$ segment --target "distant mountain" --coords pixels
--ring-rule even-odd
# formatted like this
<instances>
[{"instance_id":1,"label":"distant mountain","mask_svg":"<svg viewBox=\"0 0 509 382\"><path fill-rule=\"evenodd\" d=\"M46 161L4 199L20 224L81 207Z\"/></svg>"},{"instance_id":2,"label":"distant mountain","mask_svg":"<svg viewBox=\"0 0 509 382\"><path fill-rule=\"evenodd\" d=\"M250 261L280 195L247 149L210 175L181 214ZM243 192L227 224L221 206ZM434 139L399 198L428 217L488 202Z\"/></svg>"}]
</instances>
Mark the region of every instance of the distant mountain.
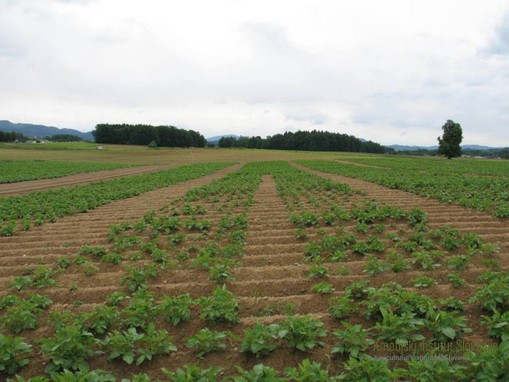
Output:
<instances>
[{"instance_id":1,"label":"distant mountain","mask_svg":"<svg viewBox=\"0 0 509 382\"><path fill-rule=\"evenodd\" d=\"M499 150L504 148L502 147L497 147L485 146L473 144L471 145L462 145L460 146L464 149L477 150Z\"/></svg>"},{"instance_id":2,"label":"distant mountain","mask_svg":"<svg viewBox=\"0 0 509 382\"><path fill-rule=\"evenodd\" d=\"M228 137L239 138L240 136L232 134L228 134L230 135L222 135L210 137L206 138L207 141L213 143L217 143L220 139L224 137Z\"/></svg>"},{"instance_id":3,"label":"distant mountain","mask_svg":"<svg viewBox=\"0 0 509 382\"><path fill-rule=\"evenodd\" d=\"M439 146L416 146L394 145L390 145L386 147L392 148L397 151L407 151L428 150L437 150ZM501 147L495 147L478 145L472 144L468 144L470 145L461 145L462 149L473 150L499 150L503 148Z\"/></svg>"},{"instance_id":4,"label":"distant mountain","mask_svg":"<svg viewBox=\"0 0 509 382\"><path fill-rule=\"evenodd\" d=\"M391 148L397 151L415 151L424 149L427 150L435 150L439 147L437 146L415 146L397 145L388 145L390 146L385 146Z\"/></svg>"},{"instance_id":5,"label":"distant mountain","mask_svg":"<svg viewBox=\"0 0 509 382\"><path fill-rule=\"evenodd\" d=\"M78 136L86 140L91 141L95 141L90 131L85 133L77 130L64 128L59 128L50 126L40 125L21 123L13 123L9 121L5 120L0 120L0 131L6 131L10 132L12 131L21 133L29 138L34 136L42 138L48 136L52 136L60 134L65 134Z\"/></svg>"}]
</instances>

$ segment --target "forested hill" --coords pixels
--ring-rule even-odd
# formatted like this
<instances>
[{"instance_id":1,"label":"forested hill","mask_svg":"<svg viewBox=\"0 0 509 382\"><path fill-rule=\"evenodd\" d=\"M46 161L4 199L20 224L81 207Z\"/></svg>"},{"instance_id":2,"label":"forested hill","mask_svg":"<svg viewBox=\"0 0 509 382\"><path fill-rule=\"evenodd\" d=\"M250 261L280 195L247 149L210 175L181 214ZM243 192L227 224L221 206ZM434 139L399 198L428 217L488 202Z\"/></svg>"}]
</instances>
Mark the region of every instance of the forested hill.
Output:
<instances>
[{"instance_id":1,"label":"forested hill","mask_svg":"<svg viewBox=\"0 0 509 382\"><path fill-rule=\"evenodd\" d=\"M7 132L17 132L22 134L25 136L30 138L35 136L41 138L49 136L60 135L72 135L80 137L85 140L93 141L93 138L90 132L83 132L73 129L60 128L49 126L33 124L23 123L13 123L9 121L5 120L0 120L0 131Z\"/></svg>"},{"instance_id":2,"label":"forested hill","mask_svg":"<svg viewBox=\"0 0 509 382\"><path fill-rule=\"evenodd\" d=\"M254 148L273 149L292 150L315 151L336 151L355 152L378 153L385 153L393 150L371 141L365 141L351 135L314 130L310 132L306 131L288 132L267 137L265 139L258 136L254 137L224 137L219 140L218 147L237 147Z\"/></svg>"},{"instance_id":3,"label":"forested hill","mask_svg":"<svg viewBox=\"0 0 509 382\"><path fill-rule=\"evenodd\" d=\"M119 124L98 124L92 133L97 143L122 144L143 145L147 145L153 142L162 147L204 147L206 144L206 139L198 132L191 130L180 129L173 126L163 126Z\"/></svg>"}]
</instances>

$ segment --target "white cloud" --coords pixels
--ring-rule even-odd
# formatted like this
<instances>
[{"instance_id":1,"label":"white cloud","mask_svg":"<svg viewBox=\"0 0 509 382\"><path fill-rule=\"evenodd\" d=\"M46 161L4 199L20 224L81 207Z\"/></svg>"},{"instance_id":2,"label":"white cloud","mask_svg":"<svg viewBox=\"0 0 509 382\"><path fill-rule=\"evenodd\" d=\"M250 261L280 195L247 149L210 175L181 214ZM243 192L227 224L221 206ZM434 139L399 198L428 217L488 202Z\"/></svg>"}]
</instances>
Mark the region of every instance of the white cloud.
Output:
<instances>
[{"instance_id":1,"label":"white cloud","mask_svg":"<svg viewBox=\"0 0 509 382\"><path fill-rule=\"evenodd\" d=\"M395 0L301 1L193 0L185 2L154 0L142 3L132 0L104 0L0 1L0 119L45 124L89 130L101 122L172 124L201 131L206 136L227 133L262 136L297 129L320 129L347 133L385 143L434 145L445 120L452 118L463 125L465 142L509 146L508 125L509 74L508 36L509 4L502 0L481 3L477 1L419 1Z\"/></svg>"}]
</instances>

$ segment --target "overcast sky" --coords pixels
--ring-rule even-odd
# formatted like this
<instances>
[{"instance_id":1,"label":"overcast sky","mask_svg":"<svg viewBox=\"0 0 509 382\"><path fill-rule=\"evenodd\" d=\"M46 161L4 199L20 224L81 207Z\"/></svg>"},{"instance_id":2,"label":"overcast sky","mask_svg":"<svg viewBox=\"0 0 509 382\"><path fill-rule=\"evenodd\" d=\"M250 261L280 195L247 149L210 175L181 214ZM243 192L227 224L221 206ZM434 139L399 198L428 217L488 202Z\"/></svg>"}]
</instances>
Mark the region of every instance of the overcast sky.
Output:
<instances>
[{"instance_id":1,"label":"overcast sky","mask_svg":"<svg viewBox=\"0 0 509 382\"><path fill-rule=\"evenodd\" d=\"M509 146L509 2L505 0L333 0L329 1L271 0L136 1L126 0L0 0L0 119L57 126L89 131L98 123L131 123L170 124L199 131L207 137L226 133L263 136L289 131L317 129L345 133L387 144L434 145L445 121L451 118L463 126L464 142L496 146Z\"/></svg>"}]
</instances>

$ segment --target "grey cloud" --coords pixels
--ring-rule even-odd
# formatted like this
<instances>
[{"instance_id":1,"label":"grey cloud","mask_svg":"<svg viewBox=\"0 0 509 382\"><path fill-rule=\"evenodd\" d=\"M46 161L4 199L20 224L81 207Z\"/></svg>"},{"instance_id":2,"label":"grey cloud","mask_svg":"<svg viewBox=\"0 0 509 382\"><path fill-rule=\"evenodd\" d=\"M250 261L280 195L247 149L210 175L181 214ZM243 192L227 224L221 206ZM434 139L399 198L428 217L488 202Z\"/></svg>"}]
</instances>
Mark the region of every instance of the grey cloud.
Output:
<instances>
[{"instance_id":1,"label":"grey cloud","mask_svg":"<svg viewBox=\"0 0 509 382\"><path fill-rule=\"evenodd\" d=\"M500 23L496 28L494 37L488 46L484 49L484 53L496 55L505 55L509 54L509 12L506 12Z\"/></svg>"}]
</instances>

